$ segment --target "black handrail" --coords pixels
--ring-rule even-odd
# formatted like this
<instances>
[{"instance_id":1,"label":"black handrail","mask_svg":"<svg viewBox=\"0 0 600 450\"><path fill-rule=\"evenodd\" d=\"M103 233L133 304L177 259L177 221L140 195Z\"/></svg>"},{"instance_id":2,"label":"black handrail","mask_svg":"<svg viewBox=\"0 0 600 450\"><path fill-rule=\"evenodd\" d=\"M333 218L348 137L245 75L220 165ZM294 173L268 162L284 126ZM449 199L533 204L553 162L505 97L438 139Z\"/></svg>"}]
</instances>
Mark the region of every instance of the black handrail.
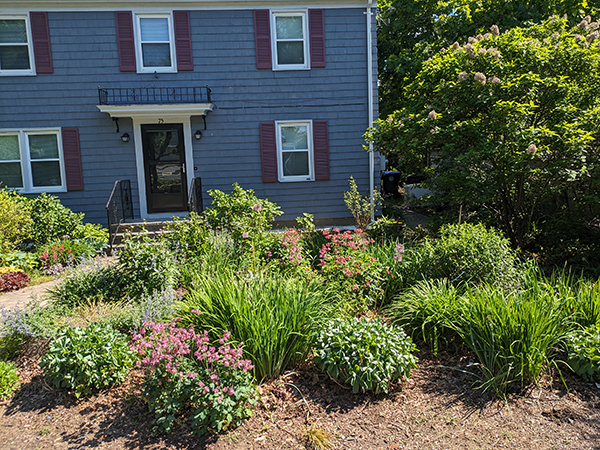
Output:
<instances>
[{"instance_id":1,"label":"black handrail","mask_svg":"<svg viewBox=\"0 0 600 450\"><path fill-rule=\"evenodd\" d=\"M98 87L99 105L105 105L159 104L200 103L211 103L211 90L207 85L204 87L156 87L124 88L104 88Z\"/></svg>"},{"instance_id":2,"label":"black handrail","mask_svg":"<svg viewBox=\"0 0 600 450\"><path fill-rule=\"evenodd\" d=\"M201 178L196 177L191 180L191 184L188 199L188 211L193 212L199 214L203 211L203 207L202 188Z\"/></svg>"},{"instance_id":3,"label":"black handrail","mask_svg":"<svg viewBox=\"0 0 600 450\"><path fill-rule=\"evenodd\" d=\"M116 180L106 205L108 221L109 239L109 244L111 252L120 226L127 218L134 219L131 189L131 184L130 180ZM113 227L115 228L113 232Z\"/></svg>"}]
</instances>

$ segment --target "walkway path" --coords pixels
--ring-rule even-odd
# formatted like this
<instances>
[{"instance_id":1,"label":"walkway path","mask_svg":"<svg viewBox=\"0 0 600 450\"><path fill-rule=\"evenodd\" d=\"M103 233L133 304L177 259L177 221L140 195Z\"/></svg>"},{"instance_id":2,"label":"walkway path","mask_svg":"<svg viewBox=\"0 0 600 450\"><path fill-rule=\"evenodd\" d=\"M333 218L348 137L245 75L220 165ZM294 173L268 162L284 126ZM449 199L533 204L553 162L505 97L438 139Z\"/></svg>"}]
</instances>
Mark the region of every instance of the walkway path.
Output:
<instances>
[{"instance_id":1,"label":"walkway path","mask_svg":"<svg viewBox=\"0 0 600 450\"><path fill-rule=\"evenodd\" d=\"M11 291L0 293L0 306L9 309L22 309L33 299L42 300L42 304L44 303L44 299L47 295L47 290L57 284L59 280L57 279L26 287L16 291Z\"/></svg>"}]
</instances>

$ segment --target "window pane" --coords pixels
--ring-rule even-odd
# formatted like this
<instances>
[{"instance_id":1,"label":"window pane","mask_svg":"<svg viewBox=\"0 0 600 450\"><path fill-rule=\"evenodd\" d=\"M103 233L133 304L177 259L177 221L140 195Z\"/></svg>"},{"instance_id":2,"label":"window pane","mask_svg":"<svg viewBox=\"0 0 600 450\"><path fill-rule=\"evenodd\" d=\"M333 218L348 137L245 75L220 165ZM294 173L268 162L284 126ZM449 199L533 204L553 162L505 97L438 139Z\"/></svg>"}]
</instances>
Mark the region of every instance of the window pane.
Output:
<instances>
[{"instance_id":1,"label":"window pane","mask_svg":"<svg viewBox=\"0 0 600 450\"><path fill-rule=\"evenodd\" d=\"M143 61L144 67L171 67L170 49L170 44L142 44Z\"/></svg>"},{"instance_id":2,"label":"window pane","mask_svg":"<svg viewBox=\"0 0 600 450\"><path fill-rule=\"evenodd\" d=\"M282 154L283 162L283 172L284 176L309 176L308 158L308 154L307 150L302 152L285 152Z\"/></svg>"},{"instance_id":3,"label":"window pane","mask_svg":"<svg viewBox=\"0 0 600 450\"><path fill-rule=\"evenodd\" d=\"M304 61L303 42L300 41L296 42L277 42L277 48L278 64L296 64L303 65Z\"/></svg>"},{"instance_id":4,"label":"window pane","mask_svg":"<svg viewBox=\"0 0 600 450\"><path fill-rule=\"evenodd\" d=\"M48 162L31 162L33 181L33 186L36 187L57 186L61 186L60 169L60 165L58 161L52 161Z\"/></svg>"},{"instance_id":5,"label":"window pane","mask_svg":"<svg viewBox=\"0 0 600 450\"><path fill-rule=\"evenodd\" d=\"M28 46L24 45L19 45L17 46L0 46L0 69L5 70L26 70L30 69L28 49Z\"/></svg>"},{"instance_id":6,"label":"window pane","mask_svg":"<svg viewBox=\"0 0 600 450\"><path fill-rule=\"evenodd\" d=\"M0 188L7 187L23 187L23 184L21 172L21 163L0 163Z\"/></svg>"},{"instance_id":7,"label":"window pane","mask_svg":"<svg viewBox=\"0 0 600 450\"><path fill-rule=\"evenodd\" d=\"M0 161L15 160L20 160L19 144L18 140L18 136L0 136Z\"/></svg>"},{"instance_id":8,"label":"window pane","mask_svg":"<svg viewBox=\"0 0 600 450\"><path fill-rule=\"evenodd\" d=\"M293 17L276 17L276 31L277 39L303 39L302 18L303 17L297 16Z\"/></svg>"},{"instance_id":9,"label":"window pane","mask_svg":"<svg viewBox=\"0 0 600 450\"><path fill-rule=\"evenodd\" d=\"M141 42L150 41L169 42L168 22L167 18L140 18L141 38Z\"/></svg>"},{"instance_id":10,"label":"window pane","mask_svg":"<svg viewBox=\"0 0 600 450\"><path fill-rule=\"evenodd\" d=\"M0 43L27 43L27 36L26 29L25 20L0 20Z\"/></svg>"},{"instance_id":11,"label":"window pane","mask_svg":"<svg viewBox=\"0 0 600 450\"><path fill-rule=\"evenodd\" d=\"M281 129L282 149L285 150L308 149L307 130L307 126L282 126Z\"/></svg>"},{"instance_id":12,"label":"window pane","mask_svg":"<svg viewBox=\"0 0 600 450\"><path fill-rule=\"evenodd\" d=\"M53 134L51 135L29 135L30 156L32 160L39 159L59 158L57 136Z\"/></svg>"}]
</instances>

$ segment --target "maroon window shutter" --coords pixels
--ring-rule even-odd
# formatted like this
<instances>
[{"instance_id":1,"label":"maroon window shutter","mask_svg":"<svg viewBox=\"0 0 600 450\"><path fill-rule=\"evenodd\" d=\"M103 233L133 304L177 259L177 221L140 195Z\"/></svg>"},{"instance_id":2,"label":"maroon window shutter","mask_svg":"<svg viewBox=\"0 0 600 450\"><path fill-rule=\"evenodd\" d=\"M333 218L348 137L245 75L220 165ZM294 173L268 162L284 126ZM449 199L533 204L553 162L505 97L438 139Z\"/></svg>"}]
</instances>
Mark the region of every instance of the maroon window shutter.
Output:
<instances>
[{"instance_id":1,"label":"maroon window shutter","mask_svg":"<svg viewBox=\"0 0 600 450\"><path fill-rule=\"evenodd\" d=\"M269 10L254 10L254 17L255 44L256 50L256 61L257 69L272 69L271 39L270 30L270 14Z\"/></svg>"},{"instance_id":2,"label":"maroon window shutter","mask_svg":"<svg viewBox=\"0 0 600 450\"><path fill-rule=\"evenodd\" d=\"M135 42L133 27L133 20L131 11L117 11L115 13L118 47L120 70L123 72L136 72Z\"/></svg>"},{"instance_id":3,"label":"maroon window shutter","mask_svg":"<svg viewBox=\"0 0 600 450\"><path fill-rule=\"evenodd\" d=\"M53 73L53 64L47 14L46 12L30 12L31 33L32 37L34 57L36 68L36 73Z\"/></svg>"},{"instance_id":4,"label":"maroon window shutter","mask_svg":"<svg viewBox=\"0 0 600 450\"><path fill-rule=\"evenodd\" d=\"M175 42L177 65L177 69L183 71L193 71L193 64L192 45L190 24L189 17L189 11L174 11L173 15Z\"/></svg>"},{"instance_id":5,"label":"maroon window shutter","mask_svg":"<svg viewBox=\"0 0 600 450\"><path fill-rule=\"evenodd\" d=\"M63 128L61 131L62 137L63 153L66 177L67 191L79 191L84 189L80 150L78 128Z\"/></svg>"},{"instance_id":6,"label":"maroon window shutter","mask_svg":"<svg viewBox=\"0 0 600 450\"><path fill-rule=\"evenodd\" d=\"M313 121L313 141L314 151L315 173L315 180L330 180L329 157L328 123L327 121Z\"/></svg>"},{"instance_id":7,"label":"maroon window shutter","mask_svg":"<svg viewBox=\"0 0 600 450\"><path fill-rule=\"evenodd\" d=\"M309 34L310 50L311 68L319 68L326 67L325 44L324 10L320 9L309 9L308 13L309 25Z\"/></svg>"},{"instance_id":8,"label":"maroon window shutter","mask_svg":"<svg viewBox=\"0 0 600 450\"><path fill-rule=\"evenodd\" d=\"M277 157L276 134L275 127L275 123L271 122L260 124L260 135L261 155L263 182L278 182Z\"/></svg>"}]
</instances>

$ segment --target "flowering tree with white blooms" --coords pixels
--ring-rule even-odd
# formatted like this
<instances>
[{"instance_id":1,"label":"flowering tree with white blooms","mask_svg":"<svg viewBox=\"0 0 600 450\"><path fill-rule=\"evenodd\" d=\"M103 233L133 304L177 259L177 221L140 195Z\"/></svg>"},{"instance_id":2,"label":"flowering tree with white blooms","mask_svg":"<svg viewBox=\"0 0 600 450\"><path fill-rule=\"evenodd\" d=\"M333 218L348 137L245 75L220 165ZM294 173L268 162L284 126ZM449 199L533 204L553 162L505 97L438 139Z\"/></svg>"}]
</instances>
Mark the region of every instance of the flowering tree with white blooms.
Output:
<instances>
[{"instance_id":1,"label":"flowering tree with white blooms","mask_svg":"<svg viewBox=\"0 0 600 450\"><path fill-rule=\"evenodd\" d=\"M598 166L600 150L600 54L599 23L588 16L570 30L566 19L555 17L535 26L505 30L492 26L488 33L469 38L467 42L457 42L433 56L405 92L406 107L379 121L365 136L384 154L398 156L403 170L409 173L427 172L430 176L427 183L434 193L433 202L442 211L444 220L466 220L483 222L502 227L514 246L526 246L535 234L560 217L588 221L600 212L600 171Z\"/></svg>"}]
</instances>

